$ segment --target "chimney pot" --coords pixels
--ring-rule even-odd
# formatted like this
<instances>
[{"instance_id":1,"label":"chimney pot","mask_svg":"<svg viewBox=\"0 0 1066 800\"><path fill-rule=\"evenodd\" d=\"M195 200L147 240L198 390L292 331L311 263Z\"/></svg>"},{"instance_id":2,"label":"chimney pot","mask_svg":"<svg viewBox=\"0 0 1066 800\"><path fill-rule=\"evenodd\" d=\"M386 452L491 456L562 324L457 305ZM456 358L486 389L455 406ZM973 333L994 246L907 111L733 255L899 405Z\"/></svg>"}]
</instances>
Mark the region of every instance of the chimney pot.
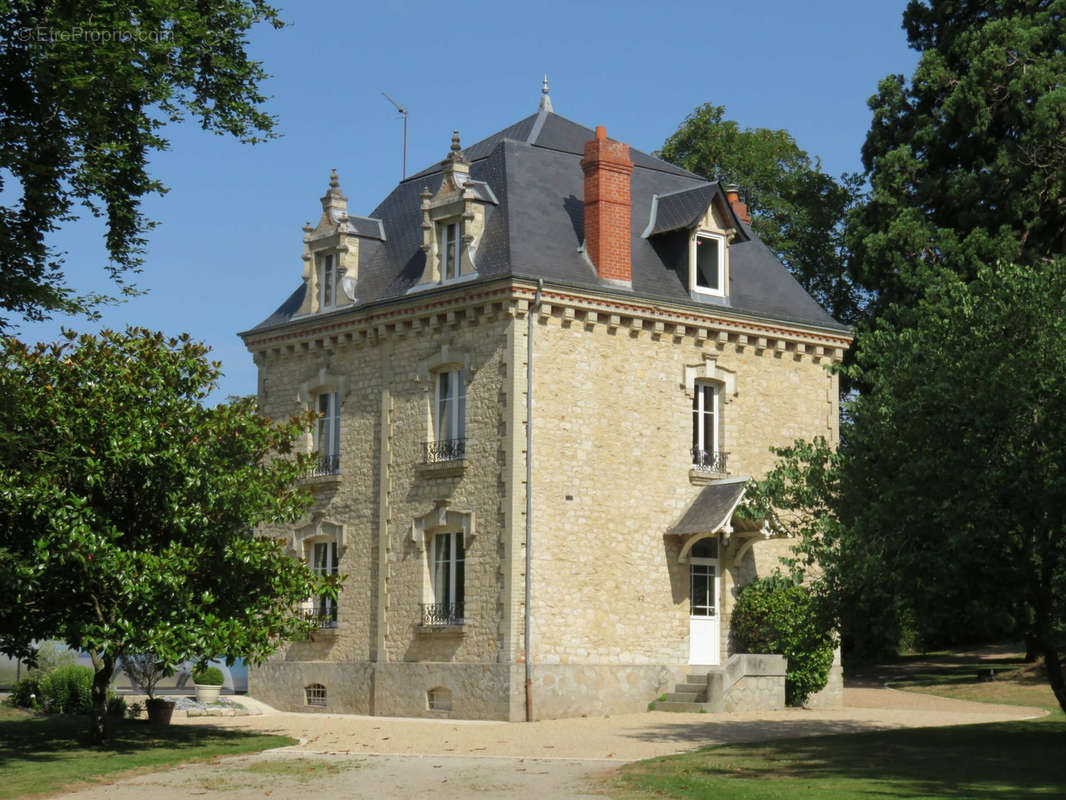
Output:
<instances>
[{"instance_id":1,"label":"chimney pot","mask_svg":"<svg viewBox=\"0 0 1066 800\"><path fill-rule=\"evenodd\" d=\"M751 217L748 211L747 205L740 200L739 191L739 186L735 184L728 184L724 188L728 202L736 215L747 225L751 225Z\"/></svg>"}]
</instances>

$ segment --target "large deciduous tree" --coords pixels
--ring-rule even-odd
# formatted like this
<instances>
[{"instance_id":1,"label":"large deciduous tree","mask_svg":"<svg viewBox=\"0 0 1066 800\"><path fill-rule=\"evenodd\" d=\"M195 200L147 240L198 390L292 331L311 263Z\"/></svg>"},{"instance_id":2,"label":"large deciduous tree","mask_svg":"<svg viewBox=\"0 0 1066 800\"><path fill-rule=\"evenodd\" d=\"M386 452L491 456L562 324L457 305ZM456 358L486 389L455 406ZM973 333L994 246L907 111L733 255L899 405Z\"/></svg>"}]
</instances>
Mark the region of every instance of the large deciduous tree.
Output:
<instances>
[{"instance_id":1,"label":"large deciduous tree","mask_svg":"<svg viewBox=\"0 0 1066 800\"><path fill-rule=\"evenodd\" d=\"M871 102L873 121L862 154L871 186L870 197L849 219L850 265L858 283L878 297L874 312L883 315L892 303L909 304L945 270L973 278L978 264L1032 263L1066 249L1066 0L911 0L902 19L911 46L923 54L909 83L901 74L884 78Z\"/></svg>"},{"instance_id":2,"label":"large deciduous tree","mask_svg":"<svg viewBox=\"0 0 1066 800\"><path fill-rule=\"evenodd\" d=\"M1066 645L1066 394L1066 258L1049 264L977 267L972 281L946 276L912 308L893 310L906 325L883 323L861 339L856 368L870 388L855 400L836 455L822 443L793 446L756 494L784 511L776 517L803 535L803 552L821 567L820 589L847 621L850 604L881 597L892 611L911 610L923 631L981 633L981 624L1033 640L1043 656L1050 686L1066 711L1061 655Z\"/></svg>"},{"instance_id":3,"label":"large deciduous tree","mask_svg":"<svg viewBox=\"0 0 1066 800\"><path fill-rule=\"evenodd\" d=\"M261 110L260 82L267 76L259 63L247 57L247 32L257 21L282 26L275 10L261 0L217 0L208 4L165 0L82 0L76 3L57 0L0 0L0 185L10 198L0 205L0 312L0 332L9 326L11 313L38 320L53 311L84 311L96 298L77 295L64 279L62 255L49 245L49 234L73 217L79 202L106 222L107 271L120 284L129 288L123 277L140 269L145 233L153 224L140 211L143 196L164 191L162 184L148 174L150 155L168 146L160 131L168 123L191 115L205 130L232 135L245 142L272 135L274 120Z\"/></svg>"},{"instance_id":4,"label":"large deciduous tree","mask_svg":"<svg viewBox=\"0 0 1066 800\"><path fill-rule=\"evenodd\" d=\"M858 179L848 176L838 181L823 171L818 160L810 157L786 130L742 129L735 121L724 119L725 107L706 104L697 107L667 140L657 155L692 172L726 184L737 184L749 207L753 228L810 294L840 321L851 323L859 317L864 299L854 288L846 271L846 254L844 248L844 219L859 195Z\"/></svg>"},{"instance_id":5,"label":"large deciduous tree","mask_svg":"<svg viewBox=\"0 0 1066 800\"><path fill-rule=\"evenodd\" d=\"M278 425L257 414L254 399L241 399L209 409L202 404L220 372L202 344L132 328L124 333L105 331L98 336L67 334L63 342L28 347L10 338L0 342L0 576L0 652L32 659L34 641L56 638L92 655L96 672L93 691L96 737L102 737L107 685L119 656L152 653L160 663L172 665L188 658L240 657L259 662L286 640L309 633L313 626L297 611L301 600L326 593L336 597L336 581L316 577L306 564L284 554L277 542L254 535L257 524L296 520L310 500L293 482L309 468L308 456L291 456L291 443L310 423L305 418Z\"/></svg>"}]
</instances>

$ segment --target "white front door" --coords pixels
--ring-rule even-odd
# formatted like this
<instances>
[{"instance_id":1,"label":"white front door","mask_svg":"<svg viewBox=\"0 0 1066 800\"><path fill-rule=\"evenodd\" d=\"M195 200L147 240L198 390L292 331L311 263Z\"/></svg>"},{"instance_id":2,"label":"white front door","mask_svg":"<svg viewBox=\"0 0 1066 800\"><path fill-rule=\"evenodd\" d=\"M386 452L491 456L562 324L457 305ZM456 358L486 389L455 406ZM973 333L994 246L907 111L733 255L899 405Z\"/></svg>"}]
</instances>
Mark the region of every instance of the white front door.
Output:
<instances>
[{"instance_id":1,"label":"white front door","mask_svg":"<svg viewBox=\"0 0 1066 800\"><path fill-rule=\"evenodd\" d=\"M701 665L719 665L719 623L717 603L719 588L718 563L717 559L702 557L690 557L690 652L689 663Z\"/></svg>"}]
</instances>

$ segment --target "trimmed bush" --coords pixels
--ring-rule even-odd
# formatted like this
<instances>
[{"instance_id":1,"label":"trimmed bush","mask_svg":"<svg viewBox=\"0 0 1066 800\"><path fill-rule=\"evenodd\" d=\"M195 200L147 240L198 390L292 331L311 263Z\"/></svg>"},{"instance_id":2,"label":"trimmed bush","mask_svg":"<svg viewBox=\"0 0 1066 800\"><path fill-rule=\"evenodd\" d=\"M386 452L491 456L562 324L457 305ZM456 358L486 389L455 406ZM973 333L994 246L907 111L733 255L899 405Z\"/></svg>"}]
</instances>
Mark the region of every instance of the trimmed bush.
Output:
<instances>
[{"instance_id":1,"label":"trimmed bush","mask_svg":"<svg viewBox=\"0 0 1066 800\"><path fill-rule=\"evenodd\" d=\"M125 718L127 714L127 706L124 698L115 694L109 694L106 707L106 712L107 716L119 719Z\"/></svg>"},{"instance_id":2,"label":"trimmed bush","mask_svg":"<svg viewBox=\"0 0 1066 800\"><path fill-rule=\"evenodd\" d=\"M40 687L41 691L40 700L44 710L50 713L73 714L90 714L92 709L91 692L94 674L92 669L78 665L71 665L56 669L41 680Z\"/></svg>"},{"instance_id":3,"label":"trimmed bush","mask_svg":"<svg viewBox=\"0 0 1066 800\"><path fill-rule=\"evenodd\" d=\"M210 666L203 669L194 671L193 676L194 683L204 686L222 686L224 683L224 674L218 667Z\"/></svg>"},{"instance_id":4,"label":"trimmed bush","mask_svg":"<svg viewBox=\"0 0 1066 800\"><path fill-rule=\"evenodd\" d=\"M13 684L10 696L11 702L18 707L27 708L35 708L39 707L41 699L41 691L40 680L36 677L31 676L21 679Z\"/></svg>"},{"instance_id":5,"label":"trimmed bush","mask_svg":"<svg viewBox=\"0 0 1066 800\"><path fill-rule=\"evenodd\" d=\"M833 659L833 636L819 622L811 595L804 587L780 575L755 580L742 589L732 615L731 632L738 652L783 654L787 659L786 702L792 706L803 705L810 696L826 686Z\"/></svg>"}]
</instances>

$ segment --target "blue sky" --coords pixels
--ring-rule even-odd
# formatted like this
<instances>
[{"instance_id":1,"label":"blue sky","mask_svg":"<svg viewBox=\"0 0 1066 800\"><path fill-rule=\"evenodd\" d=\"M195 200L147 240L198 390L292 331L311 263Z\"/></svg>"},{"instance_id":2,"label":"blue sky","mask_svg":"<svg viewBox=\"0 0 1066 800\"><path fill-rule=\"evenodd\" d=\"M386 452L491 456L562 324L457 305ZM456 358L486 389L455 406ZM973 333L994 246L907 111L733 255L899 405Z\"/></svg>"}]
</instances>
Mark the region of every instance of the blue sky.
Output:
<instances>
[{"instance_id":1,"label":"blue sky","mask_svg":"<svg viewBox=\"0 0 1066 800\"><path fill-rule=\"evenodd\" d=\"M288 27L279 31L263 26L253 30L251 51L273 76L263 87L282 138L252 147L204 133L193 122L170 127L171 150L153 157L152 170L171 190L144 203L148 214L162 223L150 234L146 265L136 284L148 293L105 311L100 324L67 318L20 326L22 339L52 340L62 324L80 330L136 324L175 334L185 331L210 345L226 373L212 399L255 392L255 368L236 333L260 323L300 283L301 225L317 219L330 168L337 167L352 213L367 215L400 179L402 122L382 91L408 107L408 175L444 157L455 127L468 145L536 111L543 73L548 73L555 112L587 126L605 125L609 135L647 152L658 148L693 108L708 101L722 106L744 127L784 128L832 174L860 170L860 149L871 118L866 102L884 75L912 72L918 55L907 47L900 20L906 0L838 0L735 2L648 2L433 3L422 0L383 0L377 4L323 1L280 6ZM107 290L101 227L90 218L66 226L54 242L68 253L67 278L79 291Z\"/></svg>"}]
</instances>

